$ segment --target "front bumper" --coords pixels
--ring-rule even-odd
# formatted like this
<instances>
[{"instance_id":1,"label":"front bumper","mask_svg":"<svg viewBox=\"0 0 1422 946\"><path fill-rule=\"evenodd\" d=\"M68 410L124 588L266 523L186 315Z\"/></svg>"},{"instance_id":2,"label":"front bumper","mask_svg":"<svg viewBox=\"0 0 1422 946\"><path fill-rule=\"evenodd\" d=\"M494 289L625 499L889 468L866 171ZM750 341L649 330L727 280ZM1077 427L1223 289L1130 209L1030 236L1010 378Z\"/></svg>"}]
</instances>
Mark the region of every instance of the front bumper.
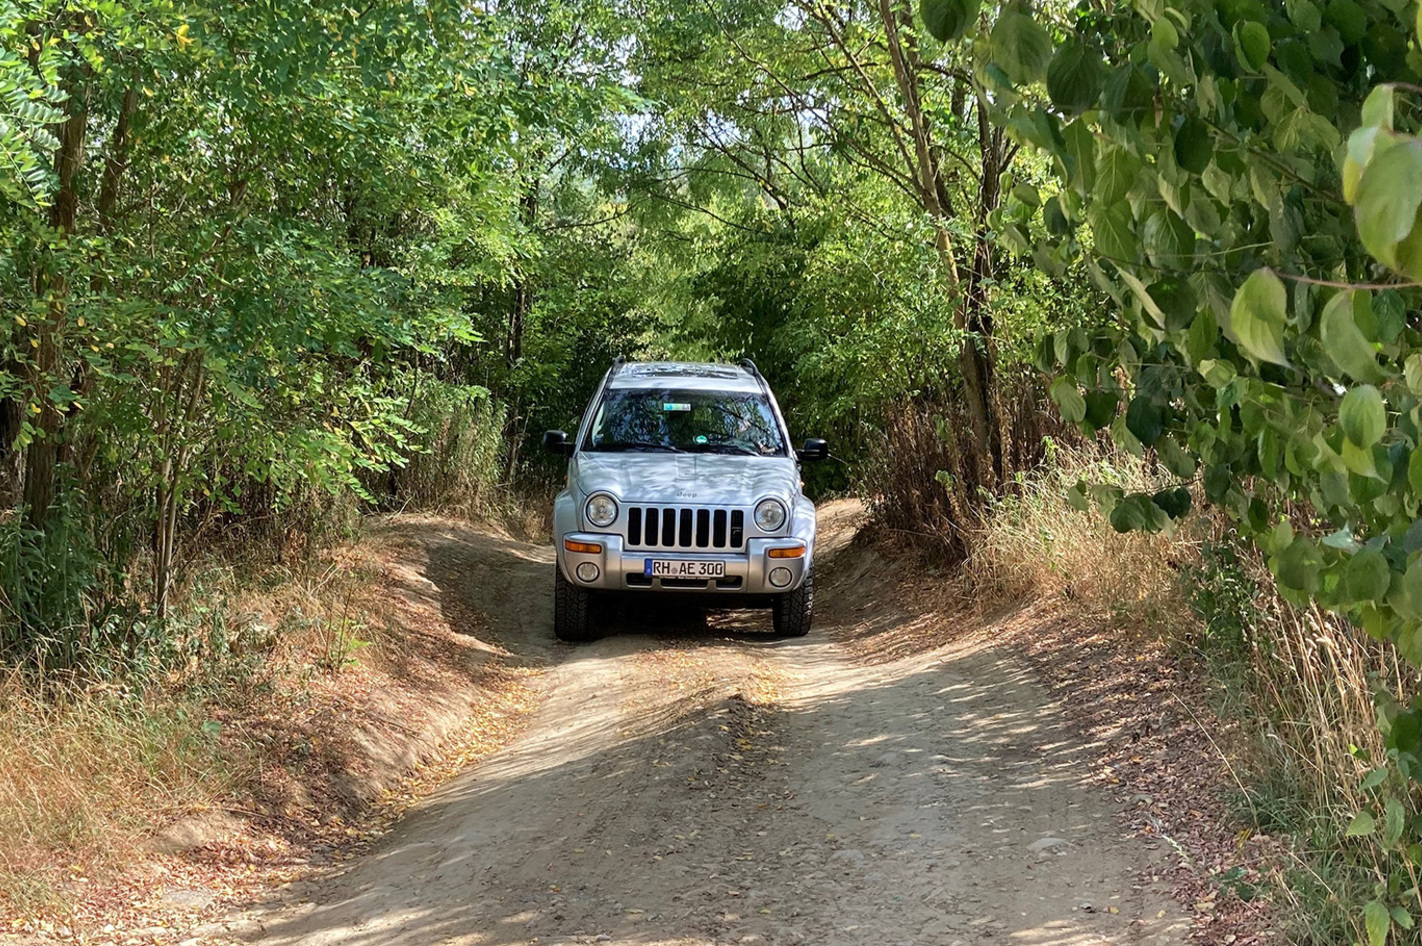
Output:
<instances>
[{"instance_id":1,"label":"front bumper","mask_svg":"<svg viewBox=\"0 0 1422 946\"><path fill-rule=\"evenodd\" d=\"M810 550L803 540L790 537L749 539L744 554L717 554L677 551L625 550L622 536L594 533L570 533L559 538L557 548L558 566L567 580L575 585L595 590L638 592L667 591L735 595L773 595L795 590L802 584L810 564ZM666 579L646 576L646 561L652 559L686 561L720 561L725 563L725 577L708 579ZM794 558L770 558L771 549L804 549L804 554ZM600 552L572 551L565 546L569 543L601 546ZM598 570L595 577L587 578L589 568L579 575L579 565L590 564ZM789 574L788 581L781 572L775 575L778 585L770 580L775 569L783 569Z\"/></svg>"}]
</instances>

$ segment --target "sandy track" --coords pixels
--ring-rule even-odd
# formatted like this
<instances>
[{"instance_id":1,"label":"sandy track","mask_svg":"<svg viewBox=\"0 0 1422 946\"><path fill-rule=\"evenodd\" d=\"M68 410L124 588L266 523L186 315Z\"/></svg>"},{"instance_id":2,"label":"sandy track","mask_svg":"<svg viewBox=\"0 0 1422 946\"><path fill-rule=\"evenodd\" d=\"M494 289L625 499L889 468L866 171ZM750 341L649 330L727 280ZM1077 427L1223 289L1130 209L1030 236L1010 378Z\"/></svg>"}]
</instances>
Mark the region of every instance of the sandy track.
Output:
<instances>
[{"instance_id":1,"label":"sandy track","mask_svg":"<svg viewBox=\"0 0 1422 946\"><path fill-rule=\"evenodd\" d=\"M1163 891L1139 884L1157 853L1119 831L1108 804L1085 782L1087 758L1050 701L1010 656L983 645L954 646L868 668L823 635L781 642L753 629L768 627L768 615L701 622L676 614L635 612L618 615L615 635L579 648L550 642L550 552L495 536L443 533L429 536L430 575L454 613L477 607L509 651L551 667L540 679L544 699L522 738L427 799L369 855L299 891L302 902L253 917L265 930L261 943L358 944L843 944L1092 944L1184 942L1189 925ZM827 558L843 554L854 517L840 506L827 513ZM853 573L825 561L826 605L836 606L835 584Z\"/></svg>"}]
</instances>

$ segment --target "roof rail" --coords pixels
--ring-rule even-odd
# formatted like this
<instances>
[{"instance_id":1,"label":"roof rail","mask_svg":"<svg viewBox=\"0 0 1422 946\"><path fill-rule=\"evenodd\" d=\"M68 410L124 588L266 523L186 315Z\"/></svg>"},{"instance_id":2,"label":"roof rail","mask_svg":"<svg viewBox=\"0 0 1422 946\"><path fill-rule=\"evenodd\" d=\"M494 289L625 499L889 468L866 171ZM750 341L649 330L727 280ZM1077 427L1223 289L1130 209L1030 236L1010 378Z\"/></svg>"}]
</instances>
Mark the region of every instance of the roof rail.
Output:
<instances>
[{"instance_id":1,"label":"roof rail","mask_svg":"<svg viewBox=\"0 0 1422 946\"><path fill-rule=\"evenodd\" d=\"M762 393L769 399L773 401L773 396L771 392L767 381L761 373L755 363L749 358L742 358L736 363L750 372L758 382Z\"/></svg>"},{"instance_id":2,"label":"roof rail","mask_svg":"<svg viewBox=\"0 0 1422 946\"><path fill-rule=\"evenodd\" d=\"M627 361L625 355L617 355L614 359L608 373L607 378L610 380Z\"/></svg>"}]
</instances>

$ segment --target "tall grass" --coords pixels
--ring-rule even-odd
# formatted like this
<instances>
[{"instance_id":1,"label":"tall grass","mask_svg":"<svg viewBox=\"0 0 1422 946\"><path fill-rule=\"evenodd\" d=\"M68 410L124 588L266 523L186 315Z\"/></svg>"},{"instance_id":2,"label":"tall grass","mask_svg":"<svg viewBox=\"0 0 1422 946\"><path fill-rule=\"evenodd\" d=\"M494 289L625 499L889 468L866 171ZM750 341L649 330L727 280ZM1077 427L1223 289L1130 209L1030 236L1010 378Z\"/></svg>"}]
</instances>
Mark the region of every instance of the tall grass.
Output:
<instances>
[{"instance_id":1,"label":"tall grass","mask_svg":"<svg viewBox=\"0 0 1422 946\"><path fill-rule=\"evenodd\" d=\"M972 538L966 569L981 596L1001 601L1060 596L1075 602L1078 608L1123 619L1127 623L1175 634L1171 624L1185 606L1184 588L1176 579L1183 565L1198 558L1200 538L1198 521L1188 521L1172 535L1118 534L1099 512L1079 513L1065 503L1066 492L1079 480L1131 489L1157 489L1160 485L1144 461L1127 455L1103 452L1091 447L1071 450L1050 447L1046 461L1035 473L1018 476L1014 491L989 509L979 531Z\"/></svg>"},{"instance_id":2,"label":"tall grass","mask_svg":"<svg viewBox=\"0 0 1422 946\"><path fill-rule=\"evenodd\" d=\"M12 677L0 683L0 892L21 916L64 903L66 883L128 858L158 823L209 803L227 787L229 774L217 744L218 730L208 722L201 700L133 692L123 687L94 687L82 693L36 695L21 678Z\"/></svg>"},{"instance_id":3,"label":"tall grass","mask_svg":"<svg viewBox=\"0 0 1422 946\"><path fill-rule=\"evenodd\" d=\"M484 389L425 379L411 404L410 419L423 433L418 446L403 469L392 471L393 499L398 504L425 510L481 517L500 503L505 451L504 429L508 410Z\"/></svg>"},{"instance_id":4,"label":"tall grass","mask_svg":"<svg viewBox=\"0 0 1422 946\"><path fill-rule=\"evenodd\" d=\"M1377 882L1396 867L1378 847L1343 838L1352 815L1375 804L1359 783L1386 756L1375 709L1379 694L1408 703L1422 682L1390 644L1373 640L1343 618L1312 608L1296 608L1279 597L1265 563L1209 508L1194 514L1172 535L1117 534L1100 513L1079 513L1066 503L1066 490L1079 479L1150 491L1162 485L1145 460L1089 451L1055 451L1041 469L1018 482L1016 492L990 509L972 543L965 570L985 601L1053 600L1082 615L1106 621L1126 633L1145 633L1166 639L1177 654L1194 663L1221 715L1241 722L1242 737L1228 746L1232 768L1244 778L1237 811L1262 831L1289 838L1290 857L1276 871L1276 897L1289 907L1279 912L1295 942L1320 945L1366 940L1358 919ZM1405 800L1410 816L1420 810L1415 792Z\"/></svg>"}]
</instances>

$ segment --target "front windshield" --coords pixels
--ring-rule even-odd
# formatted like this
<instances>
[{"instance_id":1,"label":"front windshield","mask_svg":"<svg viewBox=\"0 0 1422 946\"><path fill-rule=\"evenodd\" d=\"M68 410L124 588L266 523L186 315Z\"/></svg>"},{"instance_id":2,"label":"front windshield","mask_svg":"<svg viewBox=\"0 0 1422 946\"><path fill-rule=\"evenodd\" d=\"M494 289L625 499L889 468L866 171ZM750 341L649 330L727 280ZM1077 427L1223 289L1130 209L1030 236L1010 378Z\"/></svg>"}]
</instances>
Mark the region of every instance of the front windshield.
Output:
<instances>
[{"instance_id":1,"label":"front windshield","mask_svg":"<svg viewBox=\"0 0 1422 946\"><path fill-rule=\"evenodd\" d=\"M702 452L770 456L785 456L785 442L767 397L760 393L687 390L660 388L608 389L593 420L586 449L597 451Z\"/></svg>"}]
</instances>

